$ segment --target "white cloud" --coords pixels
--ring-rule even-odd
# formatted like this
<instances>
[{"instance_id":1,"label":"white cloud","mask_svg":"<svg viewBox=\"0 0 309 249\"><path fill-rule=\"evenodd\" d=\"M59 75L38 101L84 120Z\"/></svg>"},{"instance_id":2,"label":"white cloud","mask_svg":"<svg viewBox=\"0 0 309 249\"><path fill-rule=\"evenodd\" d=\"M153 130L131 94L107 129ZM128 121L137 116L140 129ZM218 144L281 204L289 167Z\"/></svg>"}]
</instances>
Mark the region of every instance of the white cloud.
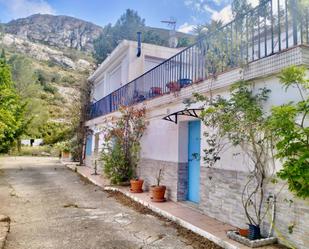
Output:
<instances>
[{"instance_id":1,"label":"white cloud","mask_svg":"<svg viewBox=\"0 0 309 249\"><path fill-rule=\"evenodd\" d=\"M55 11L49 3L44 0L0 0L0 3L4 5L6 8L9 16L14 19L24 17L26 17L30 15L38 13L43 14L55 14Z\"/></svg>"},{"instance_id":2,"label":"white cloud","mask_svg":"<svg viewBox=\"0 0 309 249\"><path fill-rule=\"evenodd\" d=\"M212 13L216 11L209 5L209 1L205 0L185 0L184 2L186 6L190 7L196 11L201 12L208 12Z\"/></svg>"},{"instance_id":3,"label":"white cloud","mask_svg":"<svg viewBox=\"0 0 309 249\"><path fill-rule=\"evenodd\" d=\"M194 30L195 26L195 25L190 24L186 22L184 24L180 25L180 27L178 29L179 32L188 33L190 33Z\"/></svg>"},{"instance_id":4,"label":"white cloud","mask_svg":"<svg viewBox=\"0 0 309 249\"><path fill-rule=\"evenodd\" d=\"M228 5L221 10L217 12L217 11L212 14L211 19L217 21L222 21L223 24L225 24L232 20L233 18L232 10L231 5Z\"/></svg>"},{"instance_id":5,"label":"white cloud","mask_svg":"<svg viewBox=\"0 0 309 249\"><path fill-rule=\"evenodd\" d=\"M224 25L225 24L233 20L233 16L232 11L231 4L229 4L219 11L216 11L212 13L211 19L217 21L222 21ZM259 3L259 0L248 0L248 3L252 5L252 7L256 7Z\"/></svg>"}]
</instances>

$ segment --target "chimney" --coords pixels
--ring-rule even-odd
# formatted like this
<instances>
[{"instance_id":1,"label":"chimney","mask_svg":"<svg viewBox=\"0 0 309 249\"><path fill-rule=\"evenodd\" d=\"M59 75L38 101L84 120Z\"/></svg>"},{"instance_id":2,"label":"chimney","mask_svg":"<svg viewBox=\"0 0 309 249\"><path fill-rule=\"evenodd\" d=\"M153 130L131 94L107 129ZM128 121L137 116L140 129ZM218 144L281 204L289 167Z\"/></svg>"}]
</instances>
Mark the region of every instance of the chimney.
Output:
<instances>
[{"instance_id":1,"label":"chimney","mask_svg":"<svg viewBox=\"0 0 309 249\"><path fill-rule=\"evenodd\" d=\"M141 53L141 32L137 32L137 52L136 56L139 57L140 57Z\"/></svg>"}]
</instances>

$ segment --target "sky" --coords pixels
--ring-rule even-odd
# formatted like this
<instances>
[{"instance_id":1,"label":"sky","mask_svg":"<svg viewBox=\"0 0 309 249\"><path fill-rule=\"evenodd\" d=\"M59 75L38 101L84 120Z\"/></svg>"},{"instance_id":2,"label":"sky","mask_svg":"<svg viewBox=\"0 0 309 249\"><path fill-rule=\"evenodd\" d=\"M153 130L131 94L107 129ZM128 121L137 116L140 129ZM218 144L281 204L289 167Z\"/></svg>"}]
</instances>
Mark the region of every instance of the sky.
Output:
<instances>
[{"instance_id":1,"label":"sky","mask_svg":"<svg viewBox=\"0 0 309 249\"><path fill-rule=\"evenodd\" d=\"M183 32L191 32L194 26L198 24L203 24L208 22L213 19L216 20L221 20L225 23L232 19L231 8L231 0L0 0L0 21L5 23L11 20L28 16L37 13L45 14L64 15L72 16L78 18L103 26L109 23L114 24L116 21L128 8L136 10L141 17L145 19L147 26L167 28L169 27L160 21L164 20L168 20L172 18L176 20L176 29ZM248 0L254 2L259 0Z\"/></svg>"}]
</instances>

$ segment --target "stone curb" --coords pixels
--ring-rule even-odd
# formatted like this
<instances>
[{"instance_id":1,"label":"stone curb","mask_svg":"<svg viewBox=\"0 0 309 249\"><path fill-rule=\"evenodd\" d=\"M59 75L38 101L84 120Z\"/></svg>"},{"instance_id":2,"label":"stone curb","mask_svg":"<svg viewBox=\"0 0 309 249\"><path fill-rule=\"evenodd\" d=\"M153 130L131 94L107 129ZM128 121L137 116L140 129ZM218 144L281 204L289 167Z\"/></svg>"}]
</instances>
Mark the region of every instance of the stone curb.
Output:
<instances>
[{"instance_id":1,"label":"stone curb","mask_svg":"<svg viewBox=\"0 0 309 249\"><path fill-rule=\"evenodd\" d=\"M154 212L170 220L175 222L181 226L191 231L204 237L225 249L240 249L239 247L228 242L192 224L186 221L158 208L151 204L139 199L132 195L128 192L124 191L123 190L113 186L102 186L92 179L78 171L74 171L74 169L64 162L62 163L69 169L77 173L88 180L95 185L100 187L104 189L105 190L117 191L122 193L128 197L148 208Z\"/></svg>"},{"instance_id":2,"label":"stone curb","mask_svg":"<svg viewBox=\"0 0 309 249\"><path fill-rule=\"evenodd\" d=\"M10 231L10 219L9 217L4 215L0 215L0 249L3 249L5 245L9 231Z\"/></svg>"}]
</instances>

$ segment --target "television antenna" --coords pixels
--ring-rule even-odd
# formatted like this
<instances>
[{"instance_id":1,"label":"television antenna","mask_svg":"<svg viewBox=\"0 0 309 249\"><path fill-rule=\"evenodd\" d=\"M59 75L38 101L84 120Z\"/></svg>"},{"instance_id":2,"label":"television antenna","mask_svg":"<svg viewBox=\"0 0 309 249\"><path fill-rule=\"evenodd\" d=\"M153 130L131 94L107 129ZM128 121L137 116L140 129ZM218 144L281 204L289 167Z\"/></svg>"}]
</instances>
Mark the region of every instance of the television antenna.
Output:
<instances>
[{"instance_id":1,"label":"television antenna","mask_svg":"<svg viewBox=\"0 0 309 249\"><path fill-rule=\"evenodd\" d=\"M166 25L172 28L170 29L174 31L176 30L176 19L174 17L170 17L170 19L168 20L163 20L160 22L164 23L168 24Z\"/></svg>"}]
</instances>

